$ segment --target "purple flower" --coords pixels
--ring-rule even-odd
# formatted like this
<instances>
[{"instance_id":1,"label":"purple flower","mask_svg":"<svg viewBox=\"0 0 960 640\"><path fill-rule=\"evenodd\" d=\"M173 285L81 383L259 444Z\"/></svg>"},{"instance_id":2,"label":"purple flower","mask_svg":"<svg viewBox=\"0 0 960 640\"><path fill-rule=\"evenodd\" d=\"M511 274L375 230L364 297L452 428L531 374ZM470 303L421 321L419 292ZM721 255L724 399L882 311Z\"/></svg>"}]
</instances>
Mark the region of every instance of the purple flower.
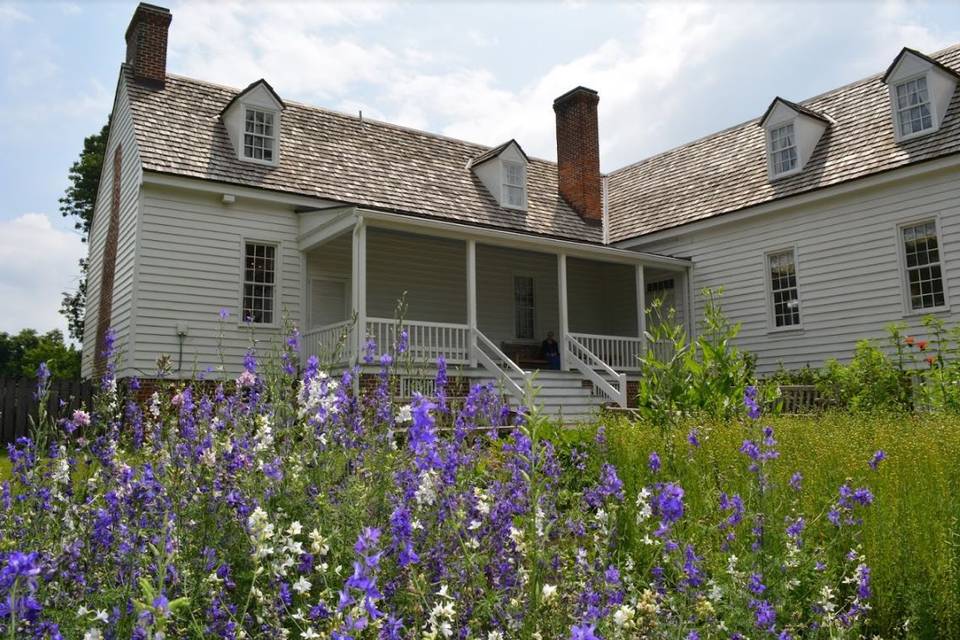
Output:
<instances>
[{"instance_id":1,"label":"purple flower","mask_svg":"<svg viewBox=\"0 0 960 640\"><path fill-rule=\"evenodd\" d=\"M748 411L748 415L750 418L755 420L759 418L761 413L760 408L757 402L757 387L752 385L751 385L746 388L744 395L744 404Z\"/></svg>"},{"instance_id":2,"label":"purple flower","mask_svg":"<svg viewBox=\"0 0 960 640\"><path fill-rule=\"evenodd\" d=\"M653 505L653 512L660 517L662 522L667 525L674 523L684 515L684 505L683 501L684 491L679 485L672 483L665 483L656 496Z\"/></svg>"},{"instance_id":3,"label":"purple flower","mask_svg":"<svg viewBox=\"0 0 960 640\"><path fill-rule=\"evenodd\" d=\"M882 449L875 452L872 458L868 463L871 469L876 470L882 460L886 459L886 454Z\"/></svg>"},{"instance_id":4,"label":"purple flower","mask_svg":"<svg viewBox=\"0 0 960 640\"><path fill-rule=\"evenodd\" d=\"M574 625L571 629L570 640L601 640L601 638L595 634L595 625L585 623L582 625Z\"/></svg>"},{"instance_id":5,"label":"purple flower","mask_svg":"<svg viewBox=\"0 0 960 640\"><path fill-rule=\"evenodd\" d=\"M802 487L802 482L803 478L802 473L798 471L793 473L791 477L789 482L789 486L795 491L800 491Z\"/></svg>"},{"instance_id":6,"label":"purple flower","mask_svg":"<svg viewBox=\"0 0 960 640\"><path fill-rule=\"evenodd\" d=\"M661 461L658 453L655 451L649 455L648 462L648 466L652 472L656 473L660 470L661 466Z\"/></svg>"},{"instance_id":7,"label":"purple flower","mask_svg":"<svg viewBox=\"0 0 960 640\"><path fill-rule=\"evenodd\" d=\"M226 308L221 308L219 311L219 317L221 321L226 321L229 317L230 313L228 309Z\"/></svg>"},{"instance_id":8,"label":"purple flower","mask_svg":"<svg viewBox=\"0 0 960 640\"><path fill-rule=\"evenodd\" d=\"M690 445L694 447L700 447L699 434L699 429L696 427L692 427L687 436L687 440Z\"/></svg>"}]
</instances>

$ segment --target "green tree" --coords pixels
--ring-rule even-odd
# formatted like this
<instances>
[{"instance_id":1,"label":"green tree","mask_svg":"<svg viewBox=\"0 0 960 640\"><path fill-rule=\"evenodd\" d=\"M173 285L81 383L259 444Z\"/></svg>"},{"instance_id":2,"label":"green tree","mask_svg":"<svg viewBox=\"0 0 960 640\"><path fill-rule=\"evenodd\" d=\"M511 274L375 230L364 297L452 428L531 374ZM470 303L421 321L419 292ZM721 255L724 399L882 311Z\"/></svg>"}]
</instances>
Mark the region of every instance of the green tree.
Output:
<instances>
[{"instance_id":1,"label":"green tree","mask_svg":"<svg viewBox=\"0 0 960 640\"><path fill-rule=\"evenodd\" d=\"M69 171L69 184L63 197L59 200L61 214L65 217L74 219L76 229L81 232L83 242L87 242L93 218L110 126L109 120L99 132L85 138L82 151L78 160L74 162ZM76 291L64 291L60 311L67 319L70 335L77 340L82 340L87 286L87 260L83 257L80 261L81 274Z\"/></svg>"},{"instance_id":2,"label":"green tree","mask_svg":"<svg viewBox=\"0 0 960 640\"><path fill-rule=\"evenodd\" d=\"M61 331L55 330L40 335L34 329L25 329L14 335L0 332L0 377L7 378L34 377L40 362L46 362L54 378L75 379L80 377L80 351L65 342Z\"/></svg>"}]
</instances>

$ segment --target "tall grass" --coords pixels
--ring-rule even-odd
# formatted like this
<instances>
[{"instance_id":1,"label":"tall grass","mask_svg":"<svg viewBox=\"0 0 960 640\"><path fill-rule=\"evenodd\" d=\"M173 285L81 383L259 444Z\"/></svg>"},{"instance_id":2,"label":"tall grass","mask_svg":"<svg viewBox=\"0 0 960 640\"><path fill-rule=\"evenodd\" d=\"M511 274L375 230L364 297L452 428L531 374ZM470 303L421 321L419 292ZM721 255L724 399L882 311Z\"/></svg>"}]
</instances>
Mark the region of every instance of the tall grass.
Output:
<instances>
[{"instance_id":1,"label":"tall grass","mask_svg":"<svg viewBox=\"0 0 960 640\"><path fill-rule=\"evenodd\" d=\"M861 543L873 569L875 595L870 627L884 637L960 637L960 418L947 415L865 415L831 414L818 417L783 417L761 420L774 427L781 455L767 467L773 486L785 487L797 470L803 475L802 489L795 499L785 499L785 492L772 492L773 500L764 507L769 522L782 522L793 508L814 515L826 526L825 514L843 481L869 485L877 500L865 514ZM750 494L754 480L746 470L740 450L748 428L737 423L691 424L684 428L661 429L625 420L608 420L606 456L618 468L630 496L652 481L647 456L656 450L664 463L658 476L679 482L686 490L689 519L709 525L714 521L720 491ZM585 446L592 438L592 430L564 436L567 443ZM873 454L882 448L888 456L875 472L867 465ZM695 448L687 440L690 427L698 427L700 446ZM640 540L629 539L627 544L640 545Z\"/></svg>"}]
</instances>

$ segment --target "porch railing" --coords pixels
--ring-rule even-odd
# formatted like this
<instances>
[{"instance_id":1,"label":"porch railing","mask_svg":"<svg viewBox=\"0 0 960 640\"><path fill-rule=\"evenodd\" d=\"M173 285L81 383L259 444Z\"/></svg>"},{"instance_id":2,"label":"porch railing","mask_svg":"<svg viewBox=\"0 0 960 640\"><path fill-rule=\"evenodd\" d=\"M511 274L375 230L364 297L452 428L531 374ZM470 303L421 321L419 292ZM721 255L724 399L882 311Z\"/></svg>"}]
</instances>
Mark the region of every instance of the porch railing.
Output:
<instances>
[{"instance_id":1,"label":"porch railing","mask_svg":"<svg viewBox=\"0 0 960 640\"><path fill-rule=\"evenodd\" d=\"M621 371L635 371L640 370L639 358L643 352L643 338L600 335L573 332L568 334L587 350L612 368Z\"/></svg>"},{"instance_id":2,"label":"porch railing","mask_svg":"<svg viewBox=\"0 0 960 640\"><path fill-rule=\"evenodd\" d=\"M391 350L397 343L398 331L407 330L408 355L413 362L428 364L435 363L442 354L448 364L468 364L470 360L470 330L467 324L461 324L421 321L388 319L371 317L366 321L366 336L375 339L379 351Z\"/></svg>"},{"instance_id":3,"label":"porch railing","mask_svg":"<svg viewBox=\"0 0 960 640\"><path fill-rule=\"evenodd\" d=\"M486 369L504 388L520 402L529 407L531 399L528 393L529 387L530 373L523 370L487 337L478 330L474 329L472 333L473 337L473 354L479 365Z\"/></svg>"},{"instance_id":4,"label":"porch railing","mask_svg":"<svg viewBox=\"0 0 960 640\"><path fill-rule=\"evenodd\" d=\"M627 407L627 375L616 371L606 362L589 349L572 334L567 334L565 338L567 359L569 363L579 370L584 377L591 381L593 385L621 407Z\"/></svg>"},{"instance_id":5,"label":"porch railing","mask_svg":"<svg viewBox=\"0 0 960 640\"><path fill-rule=\"evenodd\" d=\"M304 332L301 338L303 360L313 354L326 363L335 364L347 363L351 358L352 351L350 338L352 321L346 320L317 328Z\"/></svg>"}]
</instances>

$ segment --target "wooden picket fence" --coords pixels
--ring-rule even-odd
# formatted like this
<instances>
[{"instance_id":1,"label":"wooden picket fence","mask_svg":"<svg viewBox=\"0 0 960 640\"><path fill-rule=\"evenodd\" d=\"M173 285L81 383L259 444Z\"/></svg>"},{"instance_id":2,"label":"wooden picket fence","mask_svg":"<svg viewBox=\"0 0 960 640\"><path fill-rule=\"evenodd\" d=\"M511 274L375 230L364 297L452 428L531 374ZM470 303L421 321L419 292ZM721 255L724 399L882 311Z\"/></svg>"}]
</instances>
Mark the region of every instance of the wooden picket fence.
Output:
<instances>
[{"instance_id":1,"label":"wooden picket fence","mask_svg":"<svg viewBox=\"0 0 960 640\"><path fill-rule=\"evenodd\" d=\"M0 378L0 445L5 450L7 444L14 442L16 438L28 435L31 419L36 420L38 415L38 403L35 397L36 387L36 379L6 379ZM56 417L69 415L76 409L81 407L88 410L91 405L95 387L90 381L71 380L52 380L50 384L47 405L48 414Z\"/></svg>"}]
</instances>

